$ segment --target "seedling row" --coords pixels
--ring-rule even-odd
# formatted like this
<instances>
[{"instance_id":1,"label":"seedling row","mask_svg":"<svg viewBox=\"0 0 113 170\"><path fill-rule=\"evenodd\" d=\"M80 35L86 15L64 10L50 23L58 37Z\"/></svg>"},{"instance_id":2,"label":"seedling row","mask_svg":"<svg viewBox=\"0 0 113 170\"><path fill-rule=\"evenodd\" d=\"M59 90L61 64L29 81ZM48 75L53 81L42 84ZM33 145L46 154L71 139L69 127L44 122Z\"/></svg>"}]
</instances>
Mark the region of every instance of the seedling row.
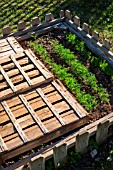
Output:
<instances>
[{"instance_id":1,"label":"seedling row","mask_svg":"<svg viewBox=\"0 0 113 170\"><path fill-rule=\"evenodd\" d=\"M112 87L111 89L113 78L113 73L112 69L108 63L102 58L98 56L96 56L87 49L83 41L80 41L76 36L76 35L71 33L67 31L63 32L64 31L55 31L51 33L50 34L39 37L38 35L34 36L32 40L28 42L28 44L27 48L31 47L35 52L37 55L54 74L57 78L58 78L65 84L69 91L73 93L73 94L77 99L85 108L88 112L94 112L98 115L105 114L112 111L112 101L111 103L112 97Z\"/></svg>"}]
</instances>

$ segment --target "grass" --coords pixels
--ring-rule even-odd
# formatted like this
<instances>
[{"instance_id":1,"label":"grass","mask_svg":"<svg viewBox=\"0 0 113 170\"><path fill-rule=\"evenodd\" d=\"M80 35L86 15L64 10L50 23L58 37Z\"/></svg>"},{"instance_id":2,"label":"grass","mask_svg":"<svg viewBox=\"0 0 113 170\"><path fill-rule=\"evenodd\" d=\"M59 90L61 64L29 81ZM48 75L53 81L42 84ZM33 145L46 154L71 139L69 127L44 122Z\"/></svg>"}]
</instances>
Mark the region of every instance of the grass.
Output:
<instances>
[{"instance_id":1,"label":"grass","mask_svg":"<svg viewBox=\"0 0 113 170\"><path fill-rule=\"evenodd\" d=\"M65 10L68 9L72 12L72 16L76 15L80 17L81 21L81 23L85 22L92 26L92 28L100 33L101 37L103 37L109 39L113 44L113 11L113 1L111 0L106 0L108 1L103 0L97 1L91 0L93 1L79 0L69 0L71 1L63 0L57 0L53 1L49 0L38 0L40 1L32 0L33 1L27 0L20 0L14 1L16 0L7 1L9 0L3 0L5 1L0 1L0 10L1 8L0 17L0 32L5 25L10 25L13 31L14 31L18 28L16 26L18 22L23 20L26 22L28 27L32 18L38 16L40 17L43 22L44 18L44 14L51 12L56 16L54 17L59 17L59 13L61 9Z\"/></svg>"}]
</instances>

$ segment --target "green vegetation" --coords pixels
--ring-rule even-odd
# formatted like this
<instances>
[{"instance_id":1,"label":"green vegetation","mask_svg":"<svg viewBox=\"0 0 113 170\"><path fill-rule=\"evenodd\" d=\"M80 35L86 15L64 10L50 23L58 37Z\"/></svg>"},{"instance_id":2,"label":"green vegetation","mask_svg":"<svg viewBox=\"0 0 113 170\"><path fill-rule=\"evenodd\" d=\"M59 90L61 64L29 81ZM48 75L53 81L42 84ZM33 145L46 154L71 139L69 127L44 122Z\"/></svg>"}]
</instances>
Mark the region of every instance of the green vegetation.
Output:
<instances>
[{"instance_id":1,"label":"green vegetation","mask_svg":"<svg viewBox=\"0 0 113 170\"><path fill-rule=\"evenodd\" d=\"M29 44L39 56L49 67L58 77L60 80L64 82L64 83L71 92L76 95L76 97L78 100L85 108L88 112L91 112L96 109L96 108L100 102L103 103L109 102L109 95L106 89L103 88L102 84L98 83L98 81L95 76L95 74L91 72L88 68L84 66L77 56L69 49L65 48L65 47L54 40L49 40L53 49L54 55L57 57L52 57L43 46L44 41L43 38L39 38L40 40L40 44L38 44L37 40L38 36L36 35L33 37L35 41L31 41ZM78 40L76 36L70 33L66 36L66 38L68 43L75 45L76 50L77 50L83 55L87 54L88 52L88 57L90 52L86 51L85 47L83 42ZM88 93L87 89L90 89ZM54 58L58 58L58 60L56 59ZM86 91L85 88L84 88L86 86Z\"/></svg>"},{"instance_id":2,"label":"green vegetation","mask_svg":"<svg viewBox=\"0 0 113 170\"><path fill-rule=\"evenodd\" d=\"M94 66L98 67L103 71L109 76L110 76L113 81L113 71L109 65L107 61L100 57L93 56L85 47L85 45L83 41L78 40L77 36L75 34L69 33L70 34L66 35L66 39L68 43L68 45L74 45L75 49L76 50L91 63L91 66L94 67Z\"/></svg>"},{"instance_id":3,"label":"green vegetation","mask_svg":"<svg viewBox=\"0 0 113 170\"><path fill-rule=\"evenodd\" d=\"M89 2L90 1L82 0L83 1L77 0L69 0L71 1L63 0L54 0L56 1L44 0L46 1L41 0L37 1L35 0L29 1L31 0L13 0L7 1L9 0L3 0L5 1L0 1L0 10L1 8L0 15L0 33L2 28L6 25L10 25L13 30L16 30L16 26L18 22L23 20L27 22L27 26L30 25L30 22L33 17L40 16L41 19L44 20L44 15L51 12L56 16L54 17L59 17L59 13L61 9L65 10L68 9L72 12L72 16L78 15L81 19L81 23L85 22L92 26L92 30L93 29L99 32L102 37L105 37L109 39L113 42L113 11L113 1L109 0L105 1L106 0L95 1L93 0Z\"/></svg>"},{"instance_id":4,"label":"green vegetation","mask_svg":"<svg viewBox=\"0 0 113 170\"><path fill-rule=\"evenodd\" d=\"M68 68L66 68L60 64L55 63L55 61L51 58L46 50L43 46L44 45L40 44L39 45L35 42L30 42L30 46L34 49L36 53L40 55L40 57L51 69L58 77L61 81L62 80L71 91L72 92L75 94L76 94L76 96L79 102L83 104L82 105L90 112L97 106L97 101L94 96L91 95L81 90L81 84L79 84L77 80L72 74L68 72Z\"/></svg>"},{"instance_id":5,"label":"green vegetation","mask_svg":"<svg viewBox=\"0 0 113 170\"><path fill-rule=\"evenodd\" d=\"M96 79L95 74L91 73L80 61L80 60L76 59L79 58L73 54L69 49L65 48L60 44L60 45L56 42L51 43L53 44L54 49L58 56L70 66L72 73L73 71L74 76L79 77L77 78L81 80L81 83L83 83L88 86L92 86L91 87L94 92L97 92L99 97L102 102L107 102L109 101L108 96L109 98L109 95L106 90L102 88L102 84L98 84L97 80ZM82 45L82 46L78 46L80 49L82 54L84 47L83 49L83 43L82 41L80 45Z\"/></svg>"}]
</instances>

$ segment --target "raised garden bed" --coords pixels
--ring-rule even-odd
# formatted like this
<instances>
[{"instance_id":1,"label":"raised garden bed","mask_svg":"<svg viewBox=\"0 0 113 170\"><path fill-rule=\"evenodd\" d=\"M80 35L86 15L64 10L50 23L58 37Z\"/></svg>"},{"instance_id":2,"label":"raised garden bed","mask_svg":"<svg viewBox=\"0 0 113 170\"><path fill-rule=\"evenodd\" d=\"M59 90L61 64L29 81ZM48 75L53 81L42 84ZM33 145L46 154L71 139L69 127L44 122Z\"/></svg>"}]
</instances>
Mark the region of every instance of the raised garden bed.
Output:
<instances>
[{"instance_id":1,"label":"raised garden bed","mask_svg":"<svg viewBox=\"0 0 113 170\"><path fill-rule=\"evenodd\" d=\"M8 27L4 28L3 31L4 36L11 36L11 35L15 36L25 50L31 48L36 55L36 56L30 51L31 55L37 60L40 59L50 71L54 74L54 78L59 78L62 82L73 95L89 113L90 122L93 122L99 118L103 117L100 121L98 121L93 124L83 128L81 135L81 130L75 133L74 139L71 138L66 140L66 144L62 140L62 146L57 148L55 144L53 151L51 150L49 154L45 152L48 160L52 155L52 151L54 156L55 166L57 166L58 161L62 161L62 157L58 157L60 150L64 149L64 153L63 157L65 157L67 153L67 146L71 147L75 145L75 136L76 138L76 151L83 152L87 146L89 141L89 137L96 133L96 140L99 144L103 142L109 136L108 132L112 127L112 93L112 81L113 79L112 68L106 61L106 59L112 66L113 61L112 60L113 54L109 51L110 45L109 41L104 40L103 45L98 42L98 35L94 31L91 37L88 33L88 25L84 24L81 30L79 20L76 16L74 22L70 21L71 16L69 11L66 11L65 16L63 11L61 11L61 18L54 20L53 14L47 14L45 18L47 22L43 24L39 25L39 17L33 20L31 28L26 28L24 22L19 23L18 26L19 31L15 33L10 33L10 28ZM26 131L26 126L23 135L18 127L18 120L13 120L11 116L9 124L10 123L14 124L13 125L20 134L19 139L16 135L16 139L21 143L16 143L15 149L13 146L13 140L5 139L7 144L9 141L8 147L13 148L12 155L9 154L10 148L7 152L7 147L3 146L5 152L1 154L1 158L2 162L18 154L28 150L27 146L34 145L33 147L38 146L34 139L36 137L30 131ZM55 129L52 125L53 131L50 129L48 141L45 134L45 138L40 138L40 140L44 140L46 142L53 139L55 134L59 136L72 130L86 123L90 123L88 117L78 120L78 117L73 123L73 118L74 114L69 118L66 119L68 126L64 126L62 119L66 118L65 116L59 119L59 117L53 107L51 109L51 104L46 97L42 94L43 85L41 85L38 91L38 94L40 91L41 99L46 103L48 108L52 111L60 125ZM17 98L22 101L21 105L24 105L24 111L26 107L34 117L35 116L34 112L30 111L31 106L23 99L24 95L26 96L30 96L30 101L32 101L32 98L29 93L33 90L32 87L38 86L37 83L32 84L30 79L28 78L30 74L26 75L20 67L17 62L14 62L17 67L27 83L29 84L28 88L28 92L26 92L26 87L23 91L22 96L19 95L20 91L14 89L8 77L1 68L2 76L4 76L6 80L3 84L8 84L11 88L13 92L10 97L13 96L11 103L14 105L13 108L16 108L13 102L13 98L15 98L15 92ZM82 113L83 118L88 113L79 105L75 99L71 99L70 93L67 94L66 90L58 81L57 83L64 89L63 96L63 100L73 111L74 107L77 115L80 119ZM44 162L46 157L42 159L40 156L35 158L33 157L40 154L36 152L35 156L31 156L26 159L19 162L15 165L10 168L19 167L21 163L21 165L25 164L31 160L30 169L32 169L35 163L35 159L43 168L41 170L46 166ZM6 102L2 102L2 107L6 113L10 115L12 114L10 108L8 108L9 102L7 96L3 96ZM70 33L69 29L76 34L85 42L80 41L74 34ZM88 50L85 44L93 51L98 55L96 56ZM25 54L25 56L18 56L21 58L28 57L28 61L32 62L30 58ZM17 81L15 85L19 87L19 82L16 78L13 82ZM28 140L26 137L26 134L30 132L31 133ZM75 108L72 101L76 104L80 106ZM18 150L18 145L22 145L22 148ZM54 89L59 93L63 90ZM45 131L41 123L40 128ZM23 145L26 141L28 141L28 145ZM85 140L84 146L80 144ZM54 79L53 82L49 82L53 87ZM103 135L99 136L103 130L104 131ZM34 128L35 124L31 125L29 126ZM105 119L103 116L107 115L109 115ZM79 125L75 126L75 121ZM66 29L65 33L62 29ZM12 56L10 59L14 61ZM47 81L45 87L48 86ZM59 105L59 109L61 109L61 105ZM8 61L3 66L7 65ZM2 144L5 144L1 139ZM58 125L53 121L56 126ZM22 52L26 54L26 51ZM18 118L21 118L20 114ZM40 36L42 34L46 35ZM78 112L78 107L80 109ZM14 151L19 151L18 153ZM31 154L31 152L26 154ZM70 98L71 100L71 105L70 102ZM29 39L28 41L25 39ZM40 68L38 71L40 72ZM30 78L32 79L32 75ZM52 101L54 103L53 98ZM101 121L103 122L101 125ZM32 149L32 147L28 148ZM40 160L42 161L40 164ZM8 169L9 167L5 168Z\"/></svg>"},{"instance_id":2,"label":"raised garden bed","mask_svg":"<svg viewBox=\"0 0 113 170\"><path fill-rule=\"evenodd\" d=\"M21 44L25 49L30 47L41 60L54 74L57 78L58 78L65 84L69 91L73 93L73 94L77 99L85 108L88 112L90 112L94 120L104 116L105 115L111 112L112 112L113 107L112 106L112 97L113 91L112 87L113 81L113 72L111 67L106 60L105 60L101 57L97 56L88 50L83 41L80 41L75 34L73 34L68 31L61 31L56 30L56 31L51 32L48 34L41 36L37 36L39 35L34 36L34 41L33 39L29 41L21 42Z\"/></svg>"}]
</instances>

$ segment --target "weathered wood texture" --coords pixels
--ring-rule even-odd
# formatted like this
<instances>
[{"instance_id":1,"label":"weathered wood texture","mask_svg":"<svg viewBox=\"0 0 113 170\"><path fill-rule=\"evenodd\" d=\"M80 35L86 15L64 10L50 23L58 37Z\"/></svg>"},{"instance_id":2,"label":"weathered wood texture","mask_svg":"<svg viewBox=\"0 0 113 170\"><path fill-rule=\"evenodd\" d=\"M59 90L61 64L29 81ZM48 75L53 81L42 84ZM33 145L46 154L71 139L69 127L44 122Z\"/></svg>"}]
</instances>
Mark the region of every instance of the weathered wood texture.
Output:
<instances>
[{"instance_id":1,"label":"weathered wood texture","mask_svg":"<svg viewBox=\"0 0 113 170\"><path fill-rule=\"evenodd\" d=\"M56 142L51 145L46 147L40 151L29 156L10 166L4 169L7 170L12 170L17 168L17 170L18 170L18 167L20 167L19 170L23 170L23 165L30 164L30 167L27 168L27 170L32 170L32 168L38 169L39 166L39 169L41 165L41 167L45 168L45 161L46 161L51 158L54 158L54 163L56 166L57 168L58 163L61 163L65 158L67 154L67 149L68 149L74 146L75 148L75 152L78 151L82 153L84 153L86 150L89 143L89 139L91 136L96 134L96 139L99 144L105 141L105 139L113 134L108 132L108 127L109 127L113 126L113 113L110 113L110 114L104 117L99 120L88 125L76 131L68 136L67 136L59 141ZM105 130L104 134L100 132L104 132L103 129ZM107 130L106 130L105 129L107 126L107 129ZM99 139L99 135L101 135L100 137ZM63 152L63 154L60 153ZM40 165L39 164L40 161Z\"/></svg>"},{"instance_id":2,"label":"weathered wood texture","mask_svg":"<svg viewBox=\"0 0 113 170\"><path fill-rule=\"evenodd\" d=\"M10 55L11 54L15 54L19 52L22 52L23 50L23 48L22 48L14 37L8 37L5 39L0 40L0 59L4 57L6 57Z\"/></svg>"},{"instance_id":3,"label":"weathered wood texture","mask_svg":"<svg viewBox=\"0 0 113 170\"><path fill-rule=\"evenodd\" d=\"M1 59L0 64L0 101L1 101L7 97L9 97L13 96L18 93L40 85L40 84L52 81L53 77L51 73L45 68L43 64L40 64L40 61L35 59L34 58L30 52L26 50L25 52L16 54L12 54L8 57Z\"/></svg>"},{"instance_id":4,"label":"weathered wood texture","mask_svg":"<svg viewBox=\"0 0 113 170\"><path fill-rule=\"evenodd\" d=\"M42 143L47 142L83 125L87 123L88 119L88 114L85 110L71 95L61 83L60 81L55 82L53 79L53 76L37 58L34 53L30 50L24 50L20 47L23 50L18 50L13 44L16 38L10 37L1 41L5 43L9 41L14 53L9 52L8 56L2 57L0 61L0 136L0 162L4 162L6 160L31 149L42 144ZM24 29L25 25L24 23L20 23L18 27ZM49 17L51 21L52 19L51 13L49 14L46 19ZM34 164L31 163L31 167L33 168Z\"/></svg>"},{"instance_id":5,"label":"weathered wood texture","mask_svg":"<svg viewBox=\"0 0 113 170\"><path fill-rule=\"evenodd\" d=\"M65 20L66 24L70 30L71 31L76 34L79 38L83 40L89 49L98 55L102 56L104 58L111 64L112 63L113 65L113 54L110 50L111 44L107 39L103 39L102 45L99 41L99 34L97 32L93 31L92 30L92 35L89 34L90 30L90 26L88 24L84 23L83 24L82 29L80 26L80 22L79 18L75 16L74 21L74 22L69 19L68 16ZM70 13L69 14L70 16Z\"/></svg>"},{"instance_id":6,"label":"weathered wood texture","mask_svg":"<svg viewBox=\"0 0 113 170\"><path fill-rule=\"evenodd\" d=\"M39 60L36 60L34 54L30 51L24 51L19 45L14 38L10 37L0 41L0 57L5 59L0 60L0 69L1 73L0 78L0 91L7 90L2 95L0 107L0 162L3 162L8 159L51 140L83 125L88 121L87 113L70 94L59 81L54 81L52 76L42 64ZM39 152L21 161L15 165L10 166L5 170L11 170L23 165L29 162L29 169L45 169L45 160L54 157L55 168L63 160L64 160L67 154L67 149L75 145L75 151L82 153L86 152L90 136L96 134L96 140L98 144L102 143L112 134L108 134L109 128L113 123L113 112L103 118L79 130L72 135L60 141L58 147L54 144L44 151ZM90 49L97 54L102 56L113 65L113 53L109 51L111 44L105 39L103 40L103 44L99 43L99 34L94 31L89 36L90 26L84 23L81 29L80 27L80 19L76 15L74 18L74 22L71 21L71 14L68 10L65 12L61 10L60 19L54 19L54 16L50 13L45 16L46 23L40 24L39 18L33 19L31 28L26 28L26 24L22 22L18 24L18 28L19 32L10 34L12 32L8 26L3 31L4 35L9 34L9 36L14 35L20 41L28 38L37 33L40 35L53 30L57 24L61 23L65 20L64 24L74 33L83 40ZM63 154L59 156L62 151ZM38 155L41 154L41 157Z\"/></svg>"},{"instance_id":7,"label":"weathered wood texture","mask_svg":"<svg viewBox=\"0 0 113 170\"><path fill-rule=\"evenodd\" d=\"M16 95L13 97L6 100L4 101L7 103L7 107L4 106L4 102L1 102L0 107L0 130L1 136L4 142L8 149L8 151L6 152L1 152L0 156L1 160L5 160L9 158L19 154L39 145L43 143L51 140L76 128L84 124L88 121L87 114L87 113L77 102L77 101L72 100L73 105L71 107L71 105L68 100L59 93L59 89L69 98L73 98L70 94L63 90L63 88L59 85L55 86L56 82L54 80L53 83L47 83L36 88L30 90L21 94ZM77 108L78 112L81 114L81 118L79 118L79 114L72 108ZM25 143L26 141L26 145L22 145Z\"/></svg>"},{"instance_id":8,"label":"weathered wood texture","mask_svg":"<svg viewBox=\"0 0 113 170\"><path fill-rule=\"evenodd\" d=\"M19 22L17 26L18 30L17 32L11 33L11 31L10 27L6 27L2 29L3 36L5 37L10 36L8 37L12 36L16 37L17 40L20 41L31 38L33 35L37 34L39 35L47 33L50 31L52 31L56 25L64 21L63 13L65 12L61 11L61 18L55 19L54 20L54 15L50 13L45 15L45 21L47 21L41 24L40 19L41 18L35 18L31 21L31 25L33 25L29 28L26 28L26 23L23 21ZM2 36L1 38L3 38Z\"/></svg>"},{"instance_id":9,"label":"weathered wood texture","mask_svg":"<svg viewBox=\"0 0 113 170\"><path fill-rule=\"evenodd\" d=\"M65 19L67 19L71 21L71 12L68 10L65 11L61 10L60 13L60 18L56 19L54 19L54 15L50 13L45 15L45 21L47 22L41 23L39 17L35 17L31 22L31 26L32 25L30 28L26 28L26 23L23 21L19 22L17 25L18 31L13 33L11 33L11 28L8 26L4 27L2 30L3 36L15 36L18 40L19 41L27 39L33 37L31 36L37 33L40 35L48 32L52 30L56 24L62 23ZM107 39L103 39L102 44L99 41L99 34L94 31L91 31L90 26L84 22L81 29L80 24L80 18L76 16L74 18L74 28L82 35L98 48L103 52L109 57L113 57L113 53L110 50L111 44ZM88 34L90 33L88 32L92 32L92 36ZM100 38L102 39L101 36Z\"/></svg>"}]
</instances>

